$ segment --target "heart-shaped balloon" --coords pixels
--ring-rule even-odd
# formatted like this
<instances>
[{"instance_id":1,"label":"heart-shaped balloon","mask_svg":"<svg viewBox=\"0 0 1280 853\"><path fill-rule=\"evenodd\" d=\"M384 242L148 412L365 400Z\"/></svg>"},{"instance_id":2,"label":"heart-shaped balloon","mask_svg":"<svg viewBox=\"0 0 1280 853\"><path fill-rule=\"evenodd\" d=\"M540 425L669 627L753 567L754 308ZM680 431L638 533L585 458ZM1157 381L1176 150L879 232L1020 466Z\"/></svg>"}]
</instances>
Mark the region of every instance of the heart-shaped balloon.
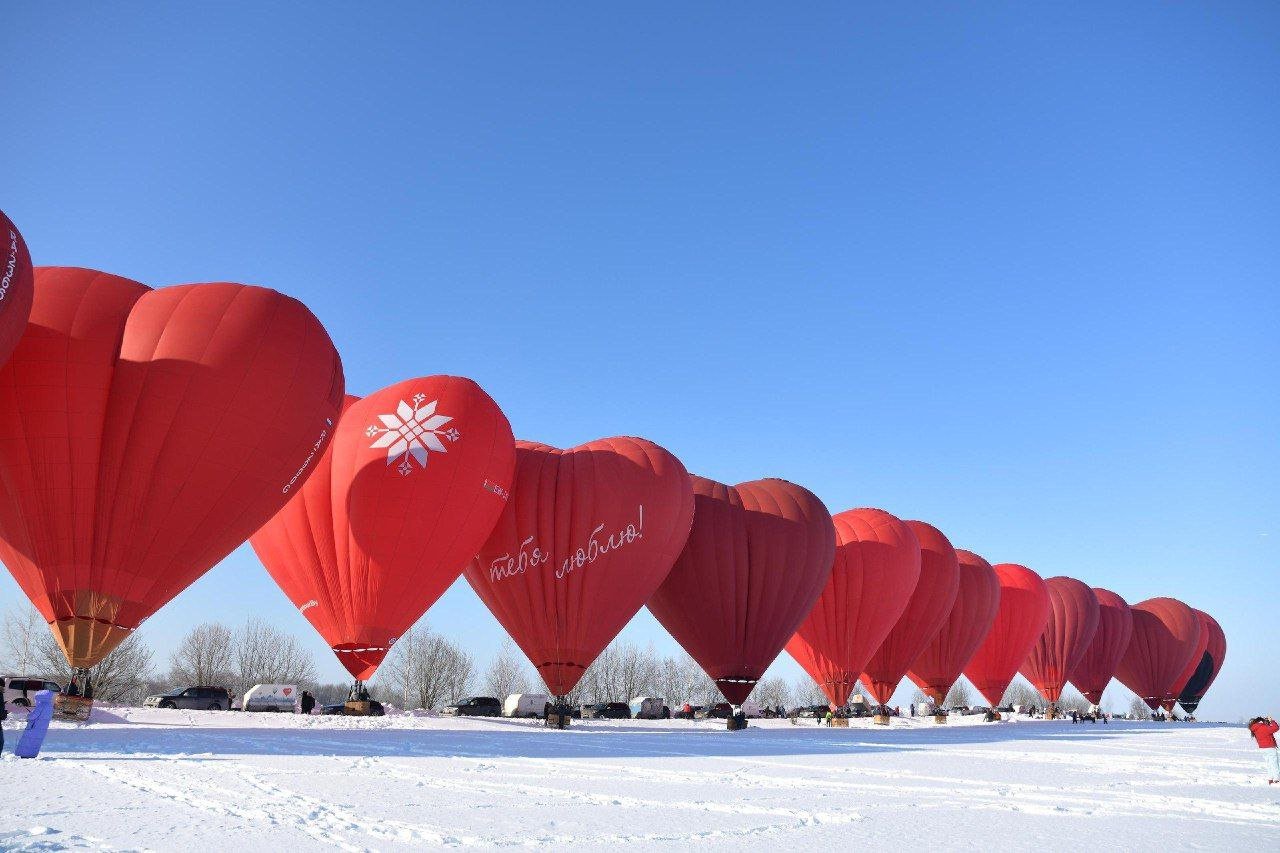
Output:
<instances>
[{"instance_id":1,"label":"heart-shaped balloon","mask_svg":"<svg viewBox=\"0 0 1280 853\"><path fill-rule=\"evenodd\" d=\"M525 440L516 442L516 468L511 497L491 536L465 571L468 582L542 675L553 695L565 696L574 688L585 670L634 615L666 577L687 536L693 516L693 498L686 470L674 455L644 438L603 438L565 451Z\"/></svg>"},{"instance_id":2,"label":"heart-shaped balloon","mask_svg":"<svg viewBox=\"0 0 1280 853\"><path fill-rule=\"evenodd\" d=\"M835 707L844 706L863 669L906 608L920 575L920 550L916 536L905 522L880 509L862 508L841 512L832 518L836 533L834 565L829 580L811 611L785 648L814 679Z\"/></svg>"},{"instance_id":3,"label":"heart-shaped balloon","mask_svg":"<svg viewBox=\"0 0 1280 853\"><path fill-rule=\"evenodd\" d=\"M0 364L4 363L9 357L25 330L33 300L34 278L29 252L20 232L10 219L0 210Z\"/></svg>"},{"instance_id":4,"label":"heart-shaped balloon","mask_svg":"<svg viewBox=\"0 0 1280 853\"><path fill-rule=\"evenodd\" d=\"M331 445L312 476L291 501L252 537L251 543L271 576L330 646L355 679L370 679L394 642L445 592L488 537L507 500L514 462L514 441L509 423L497 404L472 380L450 376L431 376L398 383L361 399L349 397Z\"/></svg>"},{"instance_id":5,"label":"heart-shaped balloon","mask_svg":"<svg viewBox=\"0 0 1280 853\"><path fill-rule=\"evenodd\" d=\"M805 488L781 479L763 479L730 486L692 475L695 509L694 522L684 549L667 579L648 601L649 610L715 682L727 700L738 706L745 700L812 607L830 576L836 537L828 511L819 498Z\"/></svg>"},{"instance_id":6,"label":"heart-shaped balloon","mask_svg":"<svg viewBox=\"0 0 1280 853\"><path fill-rule=\"evenodd\" d=\"M269 289L229 283L183 285L155 290L126 279L85 269L39 268L28 329L0 374L0 557L56 633L73 667L94 665L143 620L237 547L278 510L311 472L328 442L341 405L344 385L340 358L321 324L302 303Z\"/></svg>"}]
</instances>

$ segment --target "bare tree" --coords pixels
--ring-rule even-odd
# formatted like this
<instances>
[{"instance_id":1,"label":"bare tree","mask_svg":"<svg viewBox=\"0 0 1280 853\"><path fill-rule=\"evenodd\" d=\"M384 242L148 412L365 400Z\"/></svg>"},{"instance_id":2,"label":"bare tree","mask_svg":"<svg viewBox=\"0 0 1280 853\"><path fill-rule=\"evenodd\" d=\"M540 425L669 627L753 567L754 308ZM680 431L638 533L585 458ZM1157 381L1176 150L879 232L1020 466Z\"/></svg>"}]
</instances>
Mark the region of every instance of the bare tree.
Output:
<instances>
[{"instance_id":1,"label":"bare tree","mask_svg":"<svg viewBox=\"0 0 1280 853\"><path fill-rule=\"evenodd\" d=\"M757 684L751 694L751 698L762 707L773 708L780 706L785 708L790 706L791 700L791 690L785 680L780 677L762 678Z\"/></svg>"},{"instance_id":2,"label":"bare tree","mask_svg":"<svg viewBox=\"0 0 1280 853\"><path fill-rule=\"evenodd\" d=\"M466 696L474 674L474 661L469 654L440 635L433 632L425 624L408 631L395 643L387 660L380 671L380 675L402 699L404 707L433 709Z\"/></svg>"},{"instance_id":3,"label":"bare tree","mask_svg":"<svg viewBox=\"0 0 1280 853\"><path fill-rule=\"evenodd\" d=\"M1015 679L1006 690L1001 702L1001 706L1018 705L1039 710L1046 708L1047 704L1041 695L1028 683L1020 679Z\"/></svg>"},{"instance_id":4,"label":"bare tree","mask_svg":"<svg viewBox=\"0 0 1280 853\"><path fill-rule=\"evenodd\" d=\"M796 706L827 705L829 701L817 683L811 677L803 676L795 682L792 691L793 700Z\"/></svg>"},{"instance_id":5,"label":"bare tree","mask_svg":"<svg viewBox=\"0 0 1280 853\"><path fill-rule=\"evenodd\" d=\"M154 672L152 651L146 644L139 632L135 631L89 670L94 700L108 704L139 705L148 694ZM38 642L41 672L64 685L72 678L72 671L60 645L50 632L46 632Z\"/></svg>"},{"instance_id":6,"label":"bare tree","mask_svg":"<svg viewBox=\"0 0 1280 853\"><path fill-rule=\"evenodd\" d=\"M1146 703L1136 695L1132 699L1129 708L1129 718L1138 720L1149 719L1151 712Z\"/></svg>"},{"instance_id":7,"label":"bare tree","mask_svg":"<svg viewBox=\"0 0 1280 853\"><path fill-rule=\"evenodd\" d=\"M661 665L652 646L643 649L631 643L621 640L614 640L584 673L578 692L585 700L592 702L628 701L638 695L659 695L658 675Z\"/></svg>"},{"instance_id":8,"label":"bare tree","mask_svg":"<svg viewBox=\"0 0 1280 853\"><path fill-rule=\"evenodd\" d=\"M40 647L41 638L49 638L57 645L50 632L47 623L34 607L20 605L6 612L0 638L2 658L6 671L15 675L50 676L54 673L36 671L43 657Z\"/></svg>"},{"instance_id":9,"label":"bare tree","mask_svg":"<svg viewBox=\"0 0 1280 853\"><path fill-rule=\"evenodd\" d=\"M236 680L233 689L237 696L243 696L248 689L257 684L310 684L316 680L316 670L313 655L300 644L296 637L286 634L259 616L251 616L237 632L233 642L233 654Z\"/></svg>"},{"instance_id":10,"label":"bare tree","mask_svg":"<svg viewBox=\"0 0 1280 853\"><path fill-rule=\"evenodd\" d=\"M719 692L714 682L687 653L681 652L674 657L665 657L656 666L652 693L663 698L668 706L675 709L684 703L707 705L719 701Z\"/></svg>"},{"instance_id":11,"label":"bare tree","mask_svg":"<svg viewBox=\"0 0 1280 853\"><path fill-rule=\"evenodd\" d=\"M222 624L213 622L199 624L185 636L170 656L170 680L179 685L230 685L233 680L232 668L234 659L234 636L231 630Z\"/></svg>"},{"instance_id":12,"label":"bare tree","mask_svg":"<svg viewBox=\"0 0 1280 853\"><path fill-rule=\"evenodd\" d=\"M1081 714L1087 713L1092 707L1090 702L1071 685L1067 685L1061 694L1056 704L1057 708L1064 712L1076 711Z\"/></svg>"},{"instance_id":13,"label":"bare tree","mask_svg":"<svg viewBox=\"0 0 1280 853\"><path fill-rule=\"evenodd\" d=\"M950 708L970 707L974 701L974 695L967 681L962 677L954 683L946 695L943 707Z\"/></svg>"},{"instance_id":14,"label":"bare tree","mask_svg":"<svg viewBox=\"0 0 1280 853\"><path fill-rule=\"evenodd\" d=\"M510 694L528 692L532 682L524 656L509 638L505 638L498 652L487 668L484 677L484 683L487 694L502 700Z\"/></svg>"}]
</instances>

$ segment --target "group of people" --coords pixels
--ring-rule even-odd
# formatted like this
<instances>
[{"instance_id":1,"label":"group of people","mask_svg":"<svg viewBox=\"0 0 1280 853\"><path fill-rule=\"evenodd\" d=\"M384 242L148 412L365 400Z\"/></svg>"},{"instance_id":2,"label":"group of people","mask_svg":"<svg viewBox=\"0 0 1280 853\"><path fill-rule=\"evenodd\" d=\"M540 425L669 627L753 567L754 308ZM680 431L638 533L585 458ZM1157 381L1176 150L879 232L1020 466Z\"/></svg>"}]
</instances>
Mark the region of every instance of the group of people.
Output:
<instances>
[{"instance_id":1,"label":"group of people","mask_svg":"<svg viewBox=\"0 0 1280 853\"><path fill-rule=\"evenodd\" d=\"M1068 714L1073 724L1075 724L1086 721L1095 724L1100 720L1105 724L1109 724L1110 715L1100 710L1094 711L1081 712L1075 709L1071 709Z\"/></svg>"}]
</instances>

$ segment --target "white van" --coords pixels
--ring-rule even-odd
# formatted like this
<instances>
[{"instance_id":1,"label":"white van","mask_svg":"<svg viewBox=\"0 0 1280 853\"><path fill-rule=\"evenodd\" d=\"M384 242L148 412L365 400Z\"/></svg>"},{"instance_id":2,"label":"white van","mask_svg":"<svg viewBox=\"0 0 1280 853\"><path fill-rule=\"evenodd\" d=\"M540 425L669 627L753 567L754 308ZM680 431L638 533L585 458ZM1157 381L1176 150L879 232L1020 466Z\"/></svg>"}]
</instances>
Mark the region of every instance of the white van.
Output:
<instances>
[{"instance_id":1,"label":"white van","mask_svg":"<svg viewBox=\"0 0 1280 853\"><path fill-rule=\"evenodd\" d=\"M544 718L547 705L551 703L551 697L544 694L512 694L507 697L503 707L503 716L508 717L533 718Z\"/></svg>"},{"instance_id":2,"label":"white van","mask_svg":"<svg viewBox=\"0 0 1280 853\"><path fill-rule=\"evenodd\" d=\"M295 712L295 702L301 697L296 685L280 684L258 684L246 691L242 701L242 711L272 712Z\"/></svg>"},{"instance_id":3,"label":"white van","mask_svg":"<svg viewBox=\"0 0 1280 853\"><path fill-rule=\"evenodd\" d=\"M661 719L665 702L662 698L647 697L634 697L629 704L633 719Z\"/></svg>"}]
</instances>

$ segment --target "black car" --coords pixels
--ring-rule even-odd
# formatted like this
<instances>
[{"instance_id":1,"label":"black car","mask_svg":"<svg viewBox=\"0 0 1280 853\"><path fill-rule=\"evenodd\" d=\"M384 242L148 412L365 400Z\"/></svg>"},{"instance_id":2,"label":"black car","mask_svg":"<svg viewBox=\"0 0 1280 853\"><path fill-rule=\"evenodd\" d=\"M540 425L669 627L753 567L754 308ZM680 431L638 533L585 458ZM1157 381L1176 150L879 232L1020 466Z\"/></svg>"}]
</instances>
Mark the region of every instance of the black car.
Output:
<instances>
[{"instance_id":1,"label":"black car","mask_svg":"<svg viewBox=\"0 0 1280 853\"><path fill-rule=\"evenodd\" d=\"M679 709L671 712L671 718L692 720L698 717L699 712L703 711L703 706L699 705L690 705L688 711L684 710L683 706Z\"/></svg>"},{"instance_id":2,"label":"black car","mask_svg":"<svg viewBox=\"0 0 1280 853\"><path fill-rule=\"evenodd\" d=\"M345 703L334 703L321 706L321 714L326 715L346 715L346 707ZM385 710L381 703L370 699L369 704L370 705L368 716L385 716Z\"/></svg>"},{"instance_id":3,"label":"black car","mask_svg":"<svg viewBox=\"0 0 1280 853\"><path fill-rule=\"evenodd\" d=\"M695 718L702 719L727 719L733 715L733 710L731 704L723 701L705 709L695 712Z\"/></svg>"},{"instance_id":4,"label":"black car","mask_svg":"<svg viewBox=\"0 0 1280 853\"><path fill-rule=\"evenodd\" d=\"M496 697L478 696L473 696L458 701L442 709L443 714L453 716L473 716L496 717L502 715L502 703Z\"/></svg>"},{"instance_id":5,"label":"black car","mask_svg":"<svg viewBox=\"0 0 1280 853\"><path fill-rule=\"evenodd\" d=\"M582 719L632 719L630 707L627 703L617 702L609 702L607 703L595 703L582 706Z\"/></svg>"}]
</instances>

